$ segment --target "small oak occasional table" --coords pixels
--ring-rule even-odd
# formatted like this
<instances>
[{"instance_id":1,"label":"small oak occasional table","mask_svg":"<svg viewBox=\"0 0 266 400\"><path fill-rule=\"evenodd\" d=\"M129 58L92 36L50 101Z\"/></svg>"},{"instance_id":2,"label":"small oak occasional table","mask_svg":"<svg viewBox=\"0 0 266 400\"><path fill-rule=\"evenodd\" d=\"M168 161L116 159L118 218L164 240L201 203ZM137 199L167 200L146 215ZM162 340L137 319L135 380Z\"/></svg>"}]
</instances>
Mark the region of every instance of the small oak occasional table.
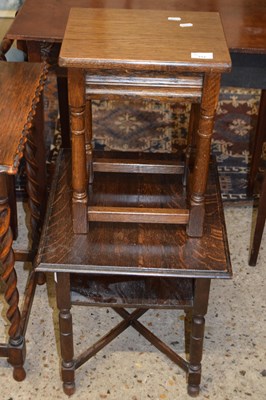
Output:
<instances>
[{"instance_id":1,"label":"small oak occasional table","mask_svg":"<svg viewBox=\"0 0 266 400\"><path fill-rule=\"evenodd\" d=\"M69 90L72 136L72 153L66 150L59 155L37 259L37 271L56 272L57 302L59 310L63 388L69 396L75 389L74 373L77 369L130 325L188 373L188 393L195 397L199 392L205 315L207 311L210 282L212 278L230 278L231 269L217 174L214 163L209 174L210 142L221 73L230 69L230 59L218 13L196 13L131 10L71 9L60 55L60 65L68 68ZM184 163L169 155L155 155L150 159L141 154L139 158L126 154L96 155L91 146L91 99L103 97L133 101L140 98L188 102L200 104L199 119L192 117L188 149ZM74 359L72 324L70 309L72 303L82 305L111 306L124 320L78 357ZM181 309L192 315L189 362L182 358L139 322L138 318L149 308L168 308ZM136 309L130 314L126 309L132 307Z\"/></svg>"},{"instance_id":2,"label":"small oak occasional table","mask_svg":"<svg viewBox=\"0 0 266 400\"><path fill-rule=\"evenodd\" d=\"M203 347L205 316L207 312L211 279L229 279L232 275L218 176L215 165L211 164L206 194L206 212L202 238L188 238L183 225L177 225L92 222L88 234L74 234L72 228L71 207L72 209L71 164L70 150L64 150L59 155L53 183L47 208L47 212L36 262L36 271L55 272L61 348L63 389L70 396L75 390L75 371L128 327L131 326L187 373L188 393L194 397L199 393L201 377L201 363ZM79 306L90 306L111 307L122 317L122 321L81 354L74 355L73 333L71 309L72 304ZM150 308L184 310L185 314L185 331L191 332L186 341L186 349L189 354L188 362L137 320ZM167 179L159 175L138 182L138 189L142 191L142 201L157 206L174 205L178 196L174 175ZM115 180L110 172L97 177L97 188L106 202L112 203L112 195L116 195L119 189L128 195L121 196L121 205L127 206L137 204L139 198L132 193L132 182L123 174L117 174ZM87 332L90 336L90 322L88 321ZM136 309L130 313L129 308ZM215 293L212 298L215 302Z\"/></svg>"},{"instance_id":3,"label":"small oak occasional table","mask_svg":"<svg viewBox=\"0 0 266 400\"><path fill-rule=\"evenodd\" d=\"M0 119L1 123L0 146L0 275L1 281L4 285L4 297L8 306L6 315L10 323L8 343L0 343L0 357L6 357L14 369L13 375L16 380L20 381L25 378L24 362L26 349L25 344L25 337L30 310L36 283L36 275L32 269L29 275L22 312L19 309L19 295L17 287L17 278L15 268L15 260L32 262L37 248L44 202L43 195L39 189L36 177L38 173L38 159L36 159L36 149L41 143L36 144L32 127L33 120L45 81L47 73L47 66L39 63L22 63L0 62ZM10 226L11 212L9 204L9 175L14 176L17 172L23 152L26 161L27 189L29 200L32 243L30 251L24 249L13 251L12 247L13 237L12 230Z\"/></svg>"},{"instance_id":4,"label":"small oak occasional table","mask_svg":"<svg viewBox=\"0 0 266 400\"><path fill-rule=\"evenodd\" d=\"M86 233L89 228L90 221L131 222L179 223L187 225L187 233L191 236L197 237L202 235L204 215L204 194L207 180L212 132L220 88L221 73L230 71L231 62L220 19L218 13L151 11L118 9L95 9L73 8L70 12L58 64L68 68L69 103L71 116L72 148L73 222L74 233ZM143 160L144 155L140 155L140 162L122 155L117 159L96 159L92 152L91 99L119 99L132 101L140 99L151 99L162 102L185 102L199 105L199 116L192 106L191 121L185 163L166 160L158 165L152 160ZM188 191L180 190L184 195L184 199L174 209L164 208L128 208L100 206L90 203L90 191L93 187L93 171L135 173L175 174L183 175L183 182Z\"/></svg>"}]
</instances>

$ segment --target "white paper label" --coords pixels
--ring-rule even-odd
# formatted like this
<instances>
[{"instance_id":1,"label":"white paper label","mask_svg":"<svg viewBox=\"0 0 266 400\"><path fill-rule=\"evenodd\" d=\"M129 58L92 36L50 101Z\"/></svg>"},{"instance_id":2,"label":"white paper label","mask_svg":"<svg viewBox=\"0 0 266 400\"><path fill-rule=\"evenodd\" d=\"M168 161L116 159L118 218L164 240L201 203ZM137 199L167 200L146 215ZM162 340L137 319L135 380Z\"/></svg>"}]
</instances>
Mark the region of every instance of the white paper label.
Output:
<instances>
[{"instance_id":1,"label":"white paper label","mask_svg":"<svg viewBox=\"0 0 266 400\"><path fill-rule=\"evenodd\" d=\"M191 27L194 25L191 23L180 23L180 27L183 27L181 28L186 27Z\"/></svg>"},{"instance_id":2,"label":"white paper label","mask_svg":"<svg viewBox=\"0 0 266 400\"><path fill-rule=\"evenodd\" d=\"M179 17L168 17L168 20L171 21L181 21L181 18Z\"/></svg>"},{"instance_id":3,"label":"white paper label","mask_svg":"<svg viewBox=\"0 0 266 400\"><path fill-rule=\"evenodd\" d=\"M213 59L213 53L209 52L210 53L196 52L192 52L191 54L191 58L196 59Z\"/></svg>"}]
</instances>

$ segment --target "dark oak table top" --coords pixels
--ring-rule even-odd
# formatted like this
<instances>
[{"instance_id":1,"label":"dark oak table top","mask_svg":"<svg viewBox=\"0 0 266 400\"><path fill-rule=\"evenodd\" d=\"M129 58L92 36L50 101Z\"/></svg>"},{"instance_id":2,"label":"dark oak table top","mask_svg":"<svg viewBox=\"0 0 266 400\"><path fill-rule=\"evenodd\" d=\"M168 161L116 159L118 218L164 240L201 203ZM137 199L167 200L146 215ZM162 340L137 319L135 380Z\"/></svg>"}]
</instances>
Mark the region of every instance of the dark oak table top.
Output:
<instances>
[{"instance_id":1,"label":"dark oak table top","mask_svg":"<svg viewBox=\"0 0 266 400\"><path fill-rule=\"evenodd\" d=\"M68 67L95 68L108 68L152 70L181 70L199 72L211 71L221 72L230 71L231 61L224 34L219 14L214 12L174 12L159 10L150 10L148 14L146 10L112 9L95 9L71 8L59 58L59 65Z\"/></svg>"},{"instance_id":2,"label":"dark oak table top","mask_svg":"<svg viewBox=\"0 0 266 400\"><path fill-rule=\"evenodd\" d=\"M186 234L184 225L122 223L109 223L97 222L91 223L88 234L72 234L71 206L72 202L71 175L71 161L70 154L66 149L59 157L45 222L36 263L39 271L85 273L95 273L117 275L154 276L187 278L230 278L232 274L222 204L219 190L218 175L215 167L212 163L206 195L206 209L204 231L202 238L189 238ZM174 207L181 202L180 195L181 177L173 175L154 175L96 173L91 203L101 205L114 205L118 192L119 206L136 206L140 201L143 207L148 201L149 207Z\"/></svg>"},{"instance_id":3,"label":"dark oak table top","mask_svg":"<svg viewBox=\"0 0 266 400\"><path fill-rule=\"evenodd\" d=\"M229 49L233 52L252 53L266 53L266 4L265 0L183 0L104 0L100 1L94 0L26 0L22 8L8 32L8 38L13 39L18 39L54 42L61 42L63 37L69 12L71 7L104 8L121 8L144 9L150 10L154 9L174 11L214 11L220 13Z\"/></svg>"},{"instance_id":4,"label":"dark oak table top","mask_svg":"<svg viewBox=\"0 0 266 400\"><path fill-rule=\"evenodd\" d=\"M45 76L47 72L47 67L40 63L24 63L0 62L0 113L1 121L0 134L1 138L0 155L0 173L3 172L10 174L15 174L17 170L24 147L28 130L31 126L32 120L39 97L44 84Z\"/></svg>"}]
</instances>

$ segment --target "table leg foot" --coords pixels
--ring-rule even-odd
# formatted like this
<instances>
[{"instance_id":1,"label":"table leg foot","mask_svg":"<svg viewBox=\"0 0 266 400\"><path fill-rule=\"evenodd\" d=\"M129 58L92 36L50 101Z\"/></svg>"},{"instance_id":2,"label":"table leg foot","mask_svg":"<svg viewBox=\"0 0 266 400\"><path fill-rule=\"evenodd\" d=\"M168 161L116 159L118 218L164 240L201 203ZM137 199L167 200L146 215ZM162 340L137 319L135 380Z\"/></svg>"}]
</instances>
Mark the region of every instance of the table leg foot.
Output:
<instances>
[{"instance_id":1,"label":"table leg foot","mask_svg":"<svg viewBox=\"0 0 266 400\"><path fill-rule=\"evenodd\" d=\"M188 395L192 397L197 397L199 395L200 389L199 385L194 385L188 384L187 389Z\"/></svg>"},{"instance_id":2,"label":"table leg foot","mask_svg":"<svg viewBox=\"0 0 266 400\"><path fill-rule=\"evenodd\" d=\"M24 367L20 366L22 367L15 367L13 371L13 376L14 380L18 381L19 382L23 381L26 377L26 373Z\"/></svg>"},{"instance_id":3,"label":"table leg foot","mask_svg":"<svg viewBox=\"0 0 266 400\"><path fill-rule=\"evenodd\" d=\"M74 394L75 392L75 383L63 383L63 390L66 395L70 396Z\"/></svg>"},{"instance_id":4,"label":"table leg foot","mask_svg":"<svg viewBox=\"0 0 266 400\"><path fill-rule=\"evenodd\" d=\"M46 276L44 272L38 272L37 275L37 284L41 286L42 285L46 283Z\"/></svg>"},{"instance_id":5,"label":"table leg foot","mask_svg":"<svg viewBox=\"0 0 266 400\"><path fill-rule=\"evenodd\" d=\"M12 337L9 341L8 352L9 353L8 357L8 361L13 368L13 377L16 381L20 382L24 380L26 376L26 373L23 365L24 365L26 354L26 348L24 339L21 335L18 339L12 339Z\"/></svg>"}]
</instances>

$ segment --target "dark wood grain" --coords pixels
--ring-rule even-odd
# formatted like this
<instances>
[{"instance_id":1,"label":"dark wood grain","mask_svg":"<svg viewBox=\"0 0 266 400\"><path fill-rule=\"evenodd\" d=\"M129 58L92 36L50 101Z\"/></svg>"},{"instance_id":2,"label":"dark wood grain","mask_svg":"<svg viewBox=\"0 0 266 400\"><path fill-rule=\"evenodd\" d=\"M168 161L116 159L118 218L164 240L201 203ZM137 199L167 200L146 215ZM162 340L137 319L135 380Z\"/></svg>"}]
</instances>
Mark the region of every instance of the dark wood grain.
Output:
<instances>
[{"instance_id":1,"label":"dark wood grain","mask_svg":"<svg viewBox=\"0 0 266 400\"><path fill-rule=\"evenodd\" d=\"M196 75L167 71L160 70L154 71L151 75L151 71L140 70L140 71L129 68L121 70L117 70L115 76L113 71L105 68L102 70L99 68L90 68L86 74L86 99L90 98L94 99L106 95L110 98L115 98L119 96L120 100L123 97L133 99L139 96L142 96L148 99L164 99L166 101L184 101L193 99L193 102L199 102L201 95L202 82L203 78L202 75Z\"/></svg>"},{"instance_id":2,"label":"dark wood grain","mask_svg":"<svg viewBox=\"0 0 266 400\"><path fill-rule=\"evenodd\" d=\"M206 212L204 226L204 234L202 238L188 238L183 225L122 224L92 223L88 234L73 234L71 212L72 194L71 183L71 160L69 154L63 152L59 158L56 175L48 207L48 212L37 259L38 270L47 271L64 271L86 273L127 274L136 275L188 277L192 276L229 278L231 274L231 268L217 174L212 166L206 193ZM128 176L119 182L114 184L114 180L109 178L109 174L103 174L101 179L96 187L95 193L99 190L101 196L96 195L96 200L112 203L112 193L119 193L120 203L128 204L137 203L143 206L143 201L152 199L158 205L175 205L181 201L179 187L174 185L172 175L166 180L160 176L158 181L149 184L147 180L140 179L139 187L144 195L131 195L135 191L136 177L133 185ZM155 187L155 193L152 197L152 191ZM110 197L104 194L110 193Z\"/></svg>"}]
</instances>

